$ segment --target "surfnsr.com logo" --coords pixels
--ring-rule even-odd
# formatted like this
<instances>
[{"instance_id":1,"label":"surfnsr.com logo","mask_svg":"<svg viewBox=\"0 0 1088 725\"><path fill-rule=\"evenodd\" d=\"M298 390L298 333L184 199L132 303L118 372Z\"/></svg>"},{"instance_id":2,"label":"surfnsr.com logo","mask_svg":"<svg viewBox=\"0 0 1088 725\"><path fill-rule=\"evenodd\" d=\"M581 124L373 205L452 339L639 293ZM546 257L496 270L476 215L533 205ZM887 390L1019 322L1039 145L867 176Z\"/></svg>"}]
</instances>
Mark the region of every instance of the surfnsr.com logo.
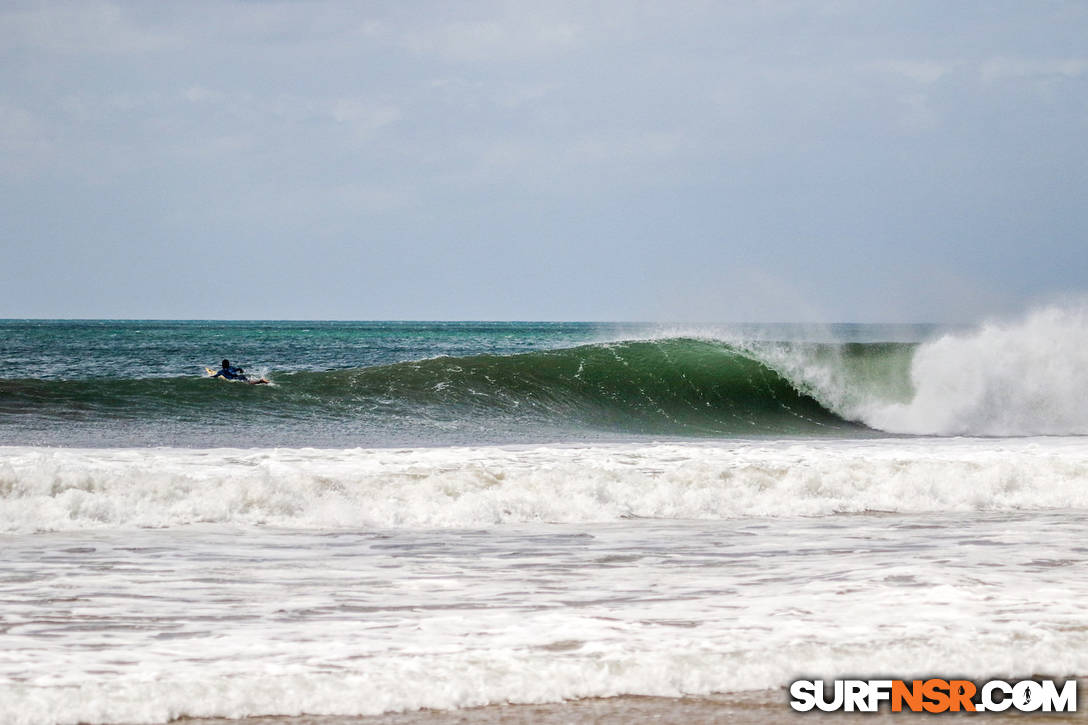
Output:
<instances>
[{"instance_id":1,"label":"surfnsr.com logo","mask_svg":"<svg viewBox=\"0 0 1088 725\"><path fill-rule=\"evenodd\" d=\"M892 712L1001 712L1011 709L1023 712L1075 712L1077 708L1077 681L1073 679L1062 682L1051 680L1023 680L1011 683L1001 680L990 680L979 685L967 680L931 678L926 680L857 679L835 680L826 684L823 680L797 680L790 685L790 705L795 711L806 712L816 709L821 711L876 712L886 702Z\"/></svg>"}]
</instances>

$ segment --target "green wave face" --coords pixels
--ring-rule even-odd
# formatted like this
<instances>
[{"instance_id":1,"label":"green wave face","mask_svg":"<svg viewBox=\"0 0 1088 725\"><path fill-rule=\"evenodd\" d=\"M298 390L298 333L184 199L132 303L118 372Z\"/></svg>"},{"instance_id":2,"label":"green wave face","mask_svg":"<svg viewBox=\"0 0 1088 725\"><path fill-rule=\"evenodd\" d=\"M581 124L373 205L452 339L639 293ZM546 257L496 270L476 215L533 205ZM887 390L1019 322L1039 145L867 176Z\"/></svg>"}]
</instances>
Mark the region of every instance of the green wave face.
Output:
<instances>
[{"instance_id":1,"label":"green wave face","mask_svg":"<svg viewBox=\"0 0 1088 725\"><path fill-rule=\"evenodd\" d=\"M865 429L839 416L756 356L724 343L687 339L601 344L504 356L445 357L368 368L272 374L273 386L256 386L199 378L106 379L77 381L0 380L0 422L28 417L81 421L167 421L211 425L249 423L255 428L315 424L357 431L403 429L421 426L438 429L532 430L539 427L565 431L590 430L687 436L846 433ZM850 356L865 357L856 349Z\"/></svg>"},{"instance_id":2,"label":"green wave face","mask_svg":"<svg viewBox=\"0 0 1088 725\"><path fill-rule=\"evenodd\" d=\"M503 357L489 356L445 358L339 374L359 399L382 400L397 408L407 403L433 409L448 408L463 412L570 422L610 429L676 434L757 433L804 431L817 427L848 427L847 423L761 362L725 345L689 340L662 342L630 342ZM330 382L322 377L317 382L320 387Z\"/></svg>"}]
</instances>

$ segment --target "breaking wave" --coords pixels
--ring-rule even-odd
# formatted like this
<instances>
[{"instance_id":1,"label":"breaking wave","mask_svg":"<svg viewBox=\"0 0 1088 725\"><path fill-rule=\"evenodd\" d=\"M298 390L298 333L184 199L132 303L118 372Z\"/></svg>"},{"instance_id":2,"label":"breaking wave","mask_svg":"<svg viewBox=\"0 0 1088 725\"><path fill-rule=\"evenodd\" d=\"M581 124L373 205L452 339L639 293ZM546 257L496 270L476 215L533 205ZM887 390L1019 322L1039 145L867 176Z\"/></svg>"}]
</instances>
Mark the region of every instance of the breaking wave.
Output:
<instances>
[{"instance_id":1,"label":"breaking wave","mask_svg":"<svg viewBox=\"0 0 1088 725\"><path fill-rule=\"evenodd\" d=\"M431 428L466 431L469 441L490 441L488 430L513 432L505 440L517 440L519 432L546 430L569 432L604 431L679 436L795 435L799 436L897 434L1006 436L1088 434L1088 314L1085 307L1044 309L1014 323L996 323L922 343L822 343L726 341L695 336L613 342L518 354L445 357L370 367L314 372L270 372L272 386L250 386L197 377L59 380L0 380L0 428L38 422L106 423L143 421L216 426L225 420L260 431L319 423L359 432ZM424 440L407 434L402 440Z\"/></svg>"}]
</instances>

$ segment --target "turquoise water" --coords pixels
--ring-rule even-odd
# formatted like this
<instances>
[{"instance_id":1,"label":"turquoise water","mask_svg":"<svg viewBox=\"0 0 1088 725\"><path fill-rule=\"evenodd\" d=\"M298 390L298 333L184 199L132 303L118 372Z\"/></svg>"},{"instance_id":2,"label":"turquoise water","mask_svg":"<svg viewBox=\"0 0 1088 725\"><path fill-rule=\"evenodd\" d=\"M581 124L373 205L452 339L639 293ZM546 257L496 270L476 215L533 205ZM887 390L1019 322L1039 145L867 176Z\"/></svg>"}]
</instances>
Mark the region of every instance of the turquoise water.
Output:
<instances>
[{"instance_id":1,"label":"turquoise water","mask_svg":"<svg viewBox=\"0 0 1088 725\"><path fill-rule=\"evenodd\" d=\"M742 326L687 329L654 325L596 323L83 321L5 321L0 324L0 443L61 445L316 446L430 445L675 437L771 435L864 435L870 430L837 408L797 370L815 364L849 374L853 384L893 399L909 396L908 367L916 342L934 334L932 326ZM222 357L273 384L256 386L206 379L204 367L217 368Z\"/></svg>"}]
</instances>

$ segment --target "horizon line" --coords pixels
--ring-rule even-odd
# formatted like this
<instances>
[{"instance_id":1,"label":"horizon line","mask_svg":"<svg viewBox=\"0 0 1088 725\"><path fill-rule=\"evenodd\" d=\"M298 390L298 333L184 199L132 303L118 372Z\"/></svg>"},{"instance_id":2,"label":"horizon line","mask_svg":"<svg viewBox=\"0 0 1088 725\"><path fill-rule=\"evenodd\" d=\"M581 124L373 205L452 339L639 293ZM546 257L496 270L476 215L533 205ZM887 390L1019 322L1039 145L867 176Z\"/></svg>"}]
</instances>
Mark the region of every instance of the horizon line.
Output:
<instances>
[{"instance_id":1,"label":"horizon line","mask_svg":"<svg viewBox=\"0 0 1088 725\"><path fill-rule=\"evenodd\" d=\"M17 322L289 322L312 323L323 322L360 323L435 324L441 323L456 324L462 323L485 324L614 324L637 325L806 325L815 326L838 325L975 325L977 321L940 322L936 321L787 321L763 321L653 320L562 319L516 319L512 318L446 319L402 318L373 319L353 318L185 318L151 317L146 318L130 317L0 317L0 323Z\"/></svg>"}]
</instances>

